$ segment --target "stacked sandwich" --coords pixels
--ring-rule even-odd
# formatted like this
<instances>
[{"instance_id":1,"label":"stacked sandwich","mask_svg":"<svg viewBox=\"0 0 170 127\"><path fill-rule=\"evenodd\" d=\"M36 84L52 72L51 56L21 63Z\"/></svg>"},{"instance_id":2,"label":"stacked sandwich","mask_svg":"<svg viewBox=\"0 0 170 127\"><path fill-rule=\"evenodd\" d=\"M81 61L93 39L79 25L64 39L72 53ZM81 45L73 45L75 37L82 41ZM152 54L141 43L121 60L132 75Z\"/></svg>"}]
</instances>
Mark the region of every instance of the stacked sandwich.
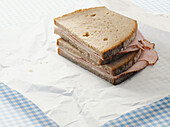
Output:
<instances>
[{"instance_id":1,"label":"stacked sandwich","mask_svg":"<svg viewBox=\"0 0 170 127\"><path fill-rule=\"evenodd\" d=\"M158 57L156 51L153 51L154 45L146 40L144 38L137 28L137 22L134 20L109 10L104 7L94 7L96 8L83 9L70 13L54 19L55 26L54 31L57 34L61 36L61 38L57 40L58 50L58 54L66 58L84 68L105 79L113 84L117 84L123 81L129 77L133 74L143 69L148 65L153 65L157 61Z\"/></svg>"}]
</instances>

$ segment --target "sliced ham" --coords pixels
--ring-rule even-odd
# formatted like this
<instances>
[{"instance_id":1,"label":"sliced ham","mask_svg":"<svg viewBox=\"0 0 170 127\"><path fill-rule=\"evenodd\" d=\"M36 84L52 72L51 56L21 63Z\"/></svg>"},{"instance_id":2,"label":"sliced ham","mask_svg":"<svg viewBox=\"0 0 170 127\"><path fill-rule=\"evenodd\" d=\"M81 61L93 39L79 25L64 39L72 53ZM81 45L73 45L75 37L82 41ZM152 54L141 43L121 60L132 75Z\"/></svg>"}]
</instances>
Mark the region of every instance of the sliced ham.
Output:
<instances>
[{"instance_id":1,"label":"sliced ham","mask_svg":"<svg viewBox=\"0 0 170 127\"><path fill-rule=\"evenodd\" d=\"M76 56L69 52L65 50L60 47L60 49L64 51L68 54L75 58L76 60L81 62L87 65L92 68L94 68L99 71L103 73L109 77L114 79L118 79L125 75L132 73L137 72L143 69L149 65L152 65L157 61L158 57L157 53L151 49L147 48L145 48L137 62L130 68L126 71L116 76L114 76L109 73L103 69L98 67L87 61L77 56Z\"/></svg>"},{"instance_id":2,"label":"sliced ham","mask_svg":"<svg viewBox=\"0 0 170 127\"><path fill-rule=\"evenodd\" d=\"M142 44L146 47L144 48L154 49L154 44L149 42L150 41L148 41L144 39L143 38Z\"/></svg>"},{"instance_id":3,"label":"sliced ham","mask_svg":"<svg viewBox=\"0 0 170 127\"><path fill-rule=\"evenodd\" d=\"M138 59L141 61L145 61L150 65L151 65L155 64L158 59L158 56L156 51L153 51L154 45L155 44L148 42L150 41L145 40L143 36L139 30L137 30L136 36L134 40L124 49L117 54L122 54L131 52L136 51L140 49L142 50L142 53L140 58ZM55 29L61 32L67 36L69 36L70 39L74 40L77 44L85 49L90 53L95 55L97 57L101 57L97 54L91 49L81 43L75 38L71 35L60 28L58 27Z\"/></svg>"},{"instance_id":4,"label":"sliced ham","mask_svg":"<svg viewBox=\"0 0 170 127\"><path fill-rule=\"evenodd\" d=\"M144 60L145 61L138 61L130 68L126 71L114 77L117 78L118 78L124 75L131 73L137 72L145 68L148 64L148 62Z\"/></svg>"},{"instance_id":5,"label":"sliced ham","mask_svg":"<svg viewBox=\"0 0 170 127\"><path fill-rule=\"evenodd\" d=\"M145 49L142 53L138 61L147 61L149 65L154 65L158 59L158 57L157 52L151 49L145 48Z\"/></svg>"},{"instance_id":6,"label":"sliced ham","mask_svg":"<svg viewBox=\"0 0 170 127\"><path fill-rule=\"evenodd\" d=\"M142 52L141 56L138 61L145 61L150 65L154 65L158 59L158 57L157 52L152 49L154 49L154 45L155 44L151 43L145 39L144 38L142 34L141 34L139 30L138 30L135 38L132 43L127 46L127 48L120 52L118 53L121 54L126 53L139 50L140 48L142 51Z\"/></svg>"},{"instance_id":7,"label":"sliced ham","mask_svg":"<svg viewBox=\"0 0 170 127\"><path fill-rule=\"evenodd\" d=\"M145 40L143 36L138 29L135 39L132 41L133 42L129 44L123 51L119 52L119 54L126 53L139 50L140 49L144 50L144 48L154 49L152 48L154 48L154 44L150 43L149 41Z\"/></svg>"}]
</instances>

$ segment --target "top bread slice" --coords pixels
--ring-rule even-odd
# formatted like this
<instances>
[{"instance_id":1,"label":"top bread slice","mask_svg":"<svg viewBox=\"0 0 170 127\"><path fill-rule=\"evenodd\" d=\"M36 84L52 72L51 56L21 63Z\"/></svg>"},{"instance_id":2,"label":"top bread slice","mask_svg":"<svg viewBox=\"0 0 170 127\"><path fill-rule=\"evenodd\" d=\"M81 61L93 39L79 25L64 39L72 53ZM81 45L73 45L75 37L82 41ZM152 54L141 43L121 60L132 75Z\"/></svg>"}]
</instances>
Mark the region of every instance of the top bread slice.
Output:
<instances>
[{"instance_id":1,"label":"top bread slice","mask_svg":"<svg viewBox=\"0 0 170 127\"><path fill-rule=\"evenodd\" d=\"M54 21L55 25L61 28L77 39L79 42L91 49L96 53L102 58L105 59L119 52L122 48L127 46L135 37L137 29L137 22L134 20L114 12L107 9L108 8L102 7L94 7L96 8L83 9L70 13L54 19Z\"/></svg>"}]
</instances>

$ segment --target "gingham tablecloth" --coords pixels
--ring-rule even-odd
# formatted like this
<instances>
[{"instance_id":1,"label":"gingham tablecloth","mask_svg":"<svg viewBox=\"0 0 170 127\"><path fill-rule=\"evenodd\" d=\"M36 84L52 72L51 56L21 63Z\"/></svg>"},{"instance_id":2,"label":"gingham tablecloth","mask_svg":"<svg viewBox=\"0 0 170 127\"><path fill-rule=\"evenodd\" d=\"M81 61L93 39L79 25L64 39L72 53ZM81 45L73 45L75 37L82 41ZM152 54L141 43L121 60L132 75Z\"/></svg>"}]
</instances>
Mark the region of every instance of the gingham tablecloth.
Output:
<instances>
[{"instance_id":1,"label":"gingham tablecloth","mask_svg":"<svg viewBox=\"0 0 170 127\"><path fill-rule=\"evenodd\" d=\"M102 127L137 127L143 126L152 127L169 127L170 125L170 96L168 96L164 98L151 104L137 109L123 115L116 119L110 121L103 125Z\"/></svg>"},{"instance_id":2,"label":"gingham tablecloth","mask_svg":"<svg viewBox=\"0 0 170 127\"><path fill-rule=\"evenodd\" d=\"M17 126L24 127L33 127L31 126L38 127L59 127L55 122L50 119L34 104L17 91L13 90L6 85L2 83L0 83L0 126L5 127ZM170 96L168 96L164 98L151 104L137 109L123 115L116 119L108 121L107 123L102 126L103 127L114 127L127 126L131 127L136 126L163 126L167 127L170 126Z\"/></svg>"},{"instance_id":3,"label":"gingham tablecloth","mask_svg":"<svg viewBox=\"0 0 170 127\"><path fill-rule=\"evenodd\" d=\"M18 92L10 88L6 85L0 82L0 126L4 127L19 126L33 126L40 127L38 126L49 127L57 127L58 125L49 118L33 103ZM62 7L62 2L58 0L54 1L55 0L49 0L48 2L44 0L36 0L38 1L31 0L27 1L19 0L17 1L8 0L4 1L0 1L0 27L4 27L23 23L29 20L36 19L37 14L39 16L43 14L54 18L56 11L60 12L60 7ZM154 103L132 111L119 117L119 118L112 120L103 125L103 127L120 126L170 126L170 96L168 96ZM154 1L148 0L131 0L142 7L152 12L159 12L170 13L170 0L158 0ZM77 2L81 2L81 0L77 0ZM69 6L69 2L65 7ZM94 4L92 2L88 4Z\"/></svg>"},{"instance_id":4,"label":"gingham tablecloth","mask_svg":"<svg viewBox=\"0 0 170 127\"><path fill-rule=\"evenodd\" d=\"M34 104L17 91L13 90L3 83L0 83L0 127L59 127L54 121L49 118Z\"/></svg>"}]
</instances>

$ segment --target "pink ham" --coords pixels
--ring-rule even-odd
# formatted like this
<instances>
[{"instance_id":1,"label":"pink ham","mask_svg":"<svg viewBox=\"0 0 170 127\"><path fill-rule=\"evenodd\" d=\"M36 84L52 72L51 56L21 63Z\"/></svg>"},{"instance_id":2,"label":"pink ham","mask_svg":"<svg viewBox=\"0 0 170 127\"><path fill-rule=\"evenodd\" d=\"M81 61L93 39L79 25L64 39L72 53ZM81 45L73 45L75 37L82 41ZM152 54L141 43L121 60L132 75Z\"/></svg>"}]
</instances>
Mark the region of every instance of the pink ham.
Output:
<instances>
[{"instance_id":1,"label":"pink ham","mask_svg":"<svg viewBox=\"0 0 170 127\"><path fill-rule=\"evenodd\" d=\"M129 52L136 51L140 49L144 50L144 46L146 49L146 47L152 49L154 48L154 44L150 43L149 41L145 40L143 36L138 29L135 39L132 41L133 42L129 44L123 51L119 52L119 54L128 53Z\"/></svg>"},{"instance_id":2,"label":"pink ham","mask_svg":"<svg viewBox=\"0 0 170 127\"><path fill-rule=\"evenodd\" d=\"M128 45L126 49L120 52L119 53L119 54L126 53L139 50L140 49L142 49L142 53L140 59L139 57L139 61L144 60L142 61L147 61L149 65L151 65L155 64L158 59L158 57L157 52L152 49L154 49L154 45L155 44L151 43L145 39L144 38L142 34L141 34L139 30L138 30L135 38L132 43Z\"/></svg>"},{"instance_id":3,"label":"pink ham","mask_svg":"<svg viewBox=\"0 0 170 127\"><path fill-rule=\"evenodd\" d=\"M119 78L121 76L125 75L129 73L137 72L143 69L147 66L150 65L154 65L158 59L158 57L157 52L151 49L147 49L147 47L142 53L140 57L136 63L130 68L126 71L116 76L115 77L115 78Z\"/></svg>"},{"instance_id":4,"label":"pink ham","mask_svg":"<svg viewBox=\"0 0 170 127\"><path fill-rule=\"evenodd\" d=\"M151 49L145 48L145 49L142 53L138 61L147 61L149 65L154 65L158 59L158 57L157 52Z\"/></svg>"},{"instance_id":5,"label":"pink ham","mask_svg":"<svg viewBox=\"0 0 170 127\"><path fill-rule=\"evenodd\" d=\"M138 30L136 38L134 40L130 45L131 46L126 47L128 48L124 50L124 52L128 51L127 52L134 50L136 47L137 49L138 42L137 44L138 40L136 39L137 37L140 41L140 43L144 46L142 46L143 48L142 53L140 57L136 63L130 68L126 71L114 77L117 78L118 78L129 73L137 72L143 69L147 66L150 65L154 65L158 59L158 57L157 52L153 50L154 48L154 44L149 42L150 41L145 40L141 33Z\"/></svg>"},{"instance_id":6,"label":"pink ham","mask_svg":"<svg viewBox=\"0 0 170 127\"><path fill-rule=\"evenodd\" d=\"M150 41L148 41L144 39L143 38L142 44L146 47L144 48L154 49L154 44L149 42Z\"/></svg>"},{"instance_id":7,"label":"pink ham","mask_svg":"<svg viewBox=\"0 0 170 127\"><path fill-rule=\"evenodd\" d=\"M126 71L114 77L117 78L118 78L129 73L132 73L137 72L145 68L148 64L148 62L144 60L145 61L138 61L130 68Z\"/></svg>"},{"instance_id":8,"label":"pink ham","mask_svg":"<svg viewBox=\"0 0 170 127\"><path fill-rule=\"evenodd\" d=\"M120 54L136 51L140 49L142 50L142 53L140 58L138 59L141 61L147 61L148 64L151 65L155 64L158 59L158 56L156 51L153 51L154 46L155 45L149 42L150 41L145 40L142 34L141 34L139 30L137 30L137 33L135 38L124 50L119 52L118 54ZM71 39L75 41L79 46L81 46L91 53L95 55L97 57L101 57L93 51L93 50L82 44L75 38L71 35L60 28L58 27L57 26L56 30L61 32L67 36Z\"/></svg>"}]
</instances>

